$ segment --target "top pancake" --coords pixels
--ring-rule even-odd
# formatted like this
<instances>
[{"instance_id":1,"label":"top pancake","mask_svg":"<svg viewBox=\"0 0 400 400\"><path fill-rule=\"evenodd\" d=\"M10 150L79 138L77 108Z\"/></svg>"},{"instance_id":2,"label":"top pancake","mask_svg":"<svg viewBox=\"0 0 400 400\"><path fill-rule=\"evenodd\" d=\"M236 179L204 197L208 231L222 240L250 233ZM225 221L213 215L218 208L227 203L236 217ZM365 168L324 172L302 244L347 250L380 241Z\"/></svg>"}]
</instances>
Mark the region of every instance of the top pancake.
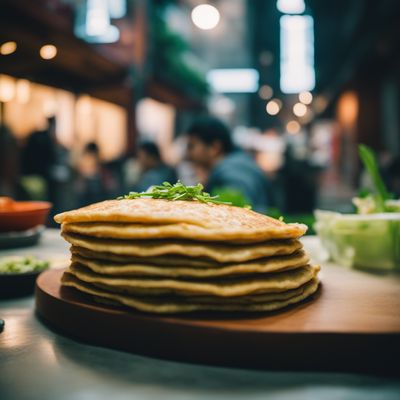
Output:
<instances>
[{"instance_id":1,"label":"top pancake","mask_svg":"<svg viewBox=\"0 0 400 400\"><path fill-rule=\"evenodd\" d=\"M78 209L62 213L55 216L56 222L64 224L64 229L68 231L68 224L74 223L74 230L75 234L79 228L76 223L107 223L140 224L142 234L141 238L150 237L166 238L171 237L210 241L233 241L254 242L276 239L293 239L298 238L306 232L307 228L304 224L288 224L244 208L219 204L207 203L196 201L176 201L148 198L139 198L141 199L109 200ZM94 225L90 225L91 235L98 236L104 236L104 224L97 230ZM123 231L131 238L136 229L132 227ZM108 232L118 230L118 225L108 226ZM146 225L151 225L151 229L146 229ZM86 226L79 226L84 230Z\"/></svg>"}]
</instances>

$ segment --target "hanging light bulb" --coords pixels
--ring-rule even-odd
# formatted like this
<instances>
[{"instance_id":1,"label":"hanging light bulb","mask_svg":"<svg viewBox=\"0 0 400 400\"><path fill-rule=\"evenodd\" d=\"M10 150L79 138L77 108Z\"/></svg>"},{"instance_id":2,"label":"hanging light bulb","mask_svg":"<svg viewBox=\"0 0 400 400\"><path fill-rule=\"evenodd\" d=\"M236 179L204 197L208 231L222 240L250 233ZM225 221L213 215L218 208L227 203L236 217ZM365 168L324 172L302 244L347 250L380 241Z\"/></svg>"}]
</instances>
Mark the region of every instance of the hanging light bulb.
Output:
<instances>
[{"instance_id":1,"label":"hanging light bulb","mask_svg":"<svg viewBox=\"0 0 400 400\"><path fill-rule=\"evenodd\" d=\"M197 6L192 10L191 17L194 24L199 28L203 30L210 30L214 28L218 25L220 18L220 14L218 10L214 6L207 4L202 4Z\"/></svg>"}]
</instances>

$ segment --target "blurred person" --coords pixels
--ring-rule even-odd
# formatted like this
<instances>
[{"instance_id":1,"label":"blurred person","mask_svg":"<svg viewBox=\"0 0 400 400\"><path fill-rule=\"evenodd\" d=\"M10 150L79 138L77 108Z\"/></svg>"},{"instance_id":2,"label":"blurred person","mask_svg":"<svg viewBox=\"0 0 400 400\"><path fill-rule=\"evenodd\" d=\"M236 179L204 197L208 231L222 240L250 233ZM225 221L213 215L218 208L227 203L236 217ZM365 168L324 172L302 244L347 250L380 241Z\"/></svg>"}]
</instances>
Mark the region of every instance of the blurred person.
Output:
<instances>
[{"instance_id":1,"label":"blurred person","mask_svg":"<svg viewBox=\"0 0 400 400\"><path fill-rule=\"evenodd\" d=\"M6 196L15 199L22 199L25 197L22 189L19 183L19 159L20 153L17 141L7 126L0 124L0 196Z\"/></svg>"},{"instance_id":2,"label":"blurred person","mask_svg":"<svg viewBox=\"0 0 400 400\"><path fill-rule=\"evenodd\" d=\"M139 191L146 191L150 186L159 185L166 181L172 183L176 182L177 178L175 170L164 163L161 156L158 146L154 143L149 141L144 141L139 144L137 158L140 171L140 176L138 181L135 186L135 190Z\"/></svg>"},{"instance_id":3,"label":"blurred person","mask_svg":"<svg viewBox=\"0 0 400 400\"><path fill-rule=\"evenodd\" d=\"M284 212L288 214L312 214L317 204L318 177L320 172L320 168L311 164L308 155L299 156L295 154L295 146L288 145L285 152L285 161L283 166L280 171L283 189L284 201Z\"/></svg>"},{"instance_id":4,"label":"blurred person","mask_svg":"<svg viewBox=\"0 0 400 400\"><path fill-rule=\"evenodd\" d=\"M203 168L207 174L205 185L206 190L211 193L221 190L232 190L240 192L252 206L254 210L261 212L265 212L268 206L268 181L266 176L250 155L234 147L228 127L218 119L210 116L196 119L186 132L188 138L187 155L188 159L198 166Z\"/></svg>"},{"instance_id":5,"label":"blurred person","mask_svg":"<svg viewBox=\"0 0 400 400\"><path fill-rule=\"evenodd\" d=\"M71 180L71 169L69 165L69 151L59 143L56 136L56 119L52 116L48 121L47 129L33 132L28 138L23 154L23 171L24 175L33 176L37 176L43 179L45 183L45 191L42 195L53 204L52 215L70 206L68 203L69 198L66 194Z\"/></svg>"},{"instance_id":6,"label":"blurred person","mask_svg":"<svg viewBox=\"0 0 400 400\"><path fill-rule=\"evenodd\" d=\"M80 207L105 200L108 196L107 185L107 174L102 168L99 149L96 143L90 142L84 148L77 165L77 170L78 176L75 184L77 197L77 206Z\"/></svg>"}]
</instances>

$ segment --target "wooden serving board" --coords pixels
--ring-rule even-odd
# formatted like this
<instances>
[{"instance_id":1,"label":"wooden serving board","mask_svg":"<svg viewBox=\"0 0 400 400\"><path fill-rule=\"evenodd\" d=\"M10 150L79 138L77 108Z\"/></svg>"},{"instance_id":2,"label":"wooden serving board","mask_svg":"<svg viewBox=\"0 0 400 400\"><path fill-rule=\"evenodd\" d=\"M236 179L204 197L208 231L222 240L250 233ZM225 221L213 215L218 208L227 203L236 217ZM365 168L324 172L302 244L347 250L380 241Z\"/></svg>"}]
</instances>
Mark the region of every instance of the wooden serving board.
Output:
<instances>
[{"instance_id":1,"label":"wooden serving board","mask_svg":"<svg viewBox=\"0 0 400 400\"><path fill-rule=\"evenodd\" d=\"M97 345L145 355L189 362L228 366L282 370L318 370L393 373L400 373L394 366L400 364L400 275L381 276L334 266L323 267L321 277L322 287L312 299L278 312L253 315L223 314L195 314L184 316L165 316L153 315L100 305L74 289L61 287L60 280L64 270L49 270L38 277L36 289L36 309L39 317L61 333L93 345Z\"/></svg>"}]
</instances>

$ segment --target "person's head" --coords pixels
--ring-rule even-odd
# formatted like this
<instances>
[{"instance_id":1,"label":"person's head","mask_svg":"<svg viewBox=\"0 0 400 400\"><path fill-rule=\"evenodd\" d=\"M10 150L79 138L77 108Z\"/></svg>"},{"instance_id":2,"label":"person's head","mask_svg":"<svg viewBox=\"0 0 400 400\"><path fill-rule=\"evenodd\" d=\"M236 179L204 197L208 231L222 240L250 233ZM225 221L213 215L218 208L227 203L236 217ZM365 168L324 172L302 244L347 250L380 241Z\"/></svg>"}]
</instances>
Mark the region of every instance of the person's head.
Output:
<instances>
[{"instance_id":1,"label":"person's head","mask_svg":"<svg viewBox=\"0 0 400 400\"><path fill-rule=\"evenodd\" d=\"M4 181L11 182L15 182L18 174L19 152L17 141L13 135L11 131L7 126L0 124L0 185Z\"/></svg>"},{"instance_id":2,"label":"person's head","mask_svg":"<svg viewBox=\"0 0 400 400\"><path fill-rule=\"evenodd\" d=\"M97 144L93 142L90 142L85 145L78 163L78 169L81 175L87 177L96 175L99 171L100 167L100 156L99 149Z\"/></svg>"},{"instance_id":3,"label":"person's head","mask_svg":"<svg viewBox=\"0 0 400 400\"><path fill-rule=\"evenodd\" d=\"M140 165L141 169L145 171L155 167L162 162L160 152L158 146L153 142L148 141L144 141L139 144L138 149L137 157L139 165Z\"/></svg>"},{"instance_id":4,"label":"person's head","mask_svg":"<svg viewBox=\"0 0 400 400\"><path fill-rule=\"evenodd\" d=\"M233 145L229 129L223 122L216 118L208 116L197 119L190 125L186 132L188 137L187 156L189 160L198 165L205 168L210 169L222 158L233 150Z\"/></svg>"}]
</instances>

